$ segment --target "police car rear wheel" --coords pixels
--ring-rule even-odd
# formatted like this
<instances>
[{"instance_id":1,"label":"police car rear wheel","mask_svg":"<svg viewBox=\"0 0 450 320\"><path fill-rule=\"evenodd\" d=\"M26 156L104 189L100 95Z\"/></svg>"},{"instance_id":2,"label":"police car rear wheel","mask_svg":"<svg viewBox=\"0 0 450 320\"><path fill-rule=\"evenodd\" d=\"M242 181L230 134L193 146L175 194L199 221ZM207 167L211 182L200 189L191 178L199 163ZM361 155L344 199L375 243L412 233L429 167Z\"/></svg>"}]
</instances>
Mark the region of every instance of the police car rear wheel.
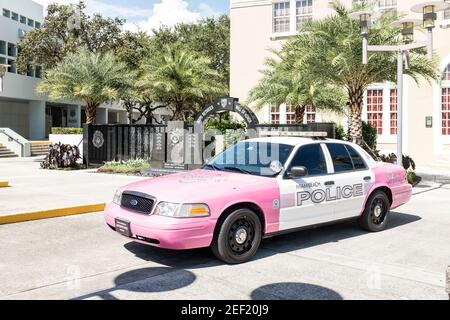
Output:
<instances>
[{"instance_id":1,"label":"police car rear wheel","mask_svg":"<svg viewBox=\"0 0 450 320\"><path fill-rule=\"evenodd\" d=\"M261 241L262 230L260 221L258 217L253 211L244 208L236 210L226 217L216 233L213 242L211 246L212 250L216 257L225 262L231 264L236 264L245 262L249 260L253 257L257 250Z\"/></svg>"},{"instance_id":2,"label":"police car rear wheel","mask_svg":"<svg viewBox=\"0 0 450 320\"><path fill-rule=\"evenodd\" d=\"M358 221L361 227L366 230L373 232L378 232L384 230L387 226L389 220L390 214L390 203L388 197L385 192L381 191L377 191L370 196L366 204L365 210L363 214Z\"/></svg>"}]
</instances>

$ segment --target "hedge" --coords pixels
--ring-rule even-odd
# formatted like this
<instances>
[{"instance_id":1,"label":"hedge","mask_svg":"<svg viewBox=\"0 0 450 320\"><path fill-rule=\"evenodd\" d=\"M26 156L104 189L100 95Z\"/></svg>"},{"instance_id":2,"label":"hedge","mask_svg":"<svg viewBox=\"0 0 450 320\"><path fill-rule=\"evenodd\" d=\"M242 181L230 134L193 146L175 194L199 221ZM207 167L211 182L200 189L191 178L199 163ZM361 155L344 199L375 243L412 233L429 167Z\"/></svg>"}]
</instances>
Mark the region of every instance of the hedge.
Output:
<instances>
[{"instance_id":1,"label":"hedge","mask_svg":"<svg viewBox=\"0 0 450 320\"><path fill-rule=\"evenodd\" d=\"M83 134L83 130L82 128L78 128L60 127L53 127L51 131L52 134Z\"/></svg>"}]
</instances>

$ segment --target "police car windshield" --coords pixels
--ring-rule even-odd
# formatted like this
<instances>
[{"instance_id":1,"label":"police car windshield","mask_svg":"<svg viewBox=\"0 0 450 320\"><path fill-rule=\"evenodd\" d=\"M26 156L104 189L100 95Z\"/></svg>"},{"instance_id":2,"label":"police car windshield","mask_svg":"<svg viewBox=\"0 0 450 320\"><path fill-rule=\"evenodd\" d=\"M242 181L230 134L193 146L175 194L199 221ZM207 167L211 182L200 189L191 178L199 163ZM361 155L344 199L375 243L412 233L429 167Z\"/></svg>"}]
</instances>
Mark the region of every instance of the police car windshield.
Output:
<instances>
[{"instance_id":1,"label":"police car windshield","mask_svg":"<svg viewBox=\"0 0 450 320\"><path fill-rule=\"evenodd\" d=\"M284 144L260 142L255 142L243 141L234 145L215 157L215 158L202 168L204 169L236 172L244 174L248 174L271 177L276 176L279 172L275 172L270 168L272 161L279 161L284 166L293 149L293 146Z\"/></svg>"}]
</instances>

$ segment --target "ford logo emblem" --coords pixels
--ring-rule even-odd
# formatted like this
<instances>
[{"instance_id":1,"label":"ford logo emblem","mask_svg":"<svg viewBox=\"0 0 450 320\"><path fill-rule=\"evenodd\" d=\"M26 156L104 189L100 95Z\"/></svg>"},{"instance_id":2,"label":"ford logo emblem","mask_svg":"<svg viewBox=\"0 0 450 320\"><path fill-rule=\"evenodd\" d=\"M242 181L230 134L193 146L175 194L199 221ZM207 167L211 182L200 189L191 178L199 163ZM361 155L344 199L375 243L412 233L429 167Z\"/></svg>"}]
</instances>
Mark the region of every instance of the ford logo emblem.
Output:
<instances>
[{"instance_id":1,"label":"ford logo emblem","mask_svg":"<svg viewBox=\"0 0 450 320\"><path fill-rule=\"evenodd\" d=\"M136 199L132 199L131 201L130 199L130 203L132 206L136 206L138 203L138 201Z\"/></svg>"}]
</instances>

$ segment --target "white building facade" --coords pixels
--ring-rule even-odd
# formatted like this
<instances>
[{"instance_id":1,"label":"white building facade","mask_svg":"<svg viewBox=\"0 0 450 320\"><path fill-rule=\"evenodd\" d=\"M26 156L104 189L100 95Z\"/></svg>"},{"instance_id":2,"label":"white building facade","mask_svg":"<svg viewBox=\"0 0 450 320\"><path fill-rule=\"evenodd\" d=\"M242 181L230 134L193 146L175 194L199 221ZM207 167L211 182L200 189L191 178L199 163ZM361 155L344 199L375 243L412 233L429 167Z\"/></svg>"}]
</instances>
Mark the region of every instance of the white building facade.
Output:
<instances>
[{"instance_id":1,"label":"white building facade","mask_svg":"<svg viewBox=\"0 0 450 320\"><path fill-rule=\"evenodd\" d=\"M248 93L258 82L261 76L260 70L264 69L264 60L270 56L269 48L279 49L285 40L296 34L303 21L322 18L333 13L328 0L230 0L231 40L230 90L231 95L247 102ZM408 75L404 79L405 92L404 101L404 153L412 156L418 163L427 164L431 162L447 162L450 167L450 10L439 13L434 32L435 51L441 59L440 69L443 80L430 84L423 79L418 86ZM395 152L397 136L397 93L395 83L372 84L365 94L363 115L363 119L376 127L379 135L378 144L383 152ZM294 123L298 120L290 107L283 104L279 106L266 106L261 110L256 111L261 123ZM381 8L396 10L401 13L405 13L418 19L422 19L421 15L411 13L410 8L424 0L380 0L379 4ZM341 123L345 128L349 121L344 117L316 112L310 108L305 116L304 122L331 121ZM356 0L340 0L350 8ZM420 42L422 35L416 31L416 40Z\"/></svg>"},{"instance_id":2,"label":"white building facade","mask_svg":"<svg viewBox=\"0 0 450 320\"><path fill-rule=\"evenodd\" d=\"M44 20L44 7L30 0L0 0L0 64L10 65L4 77L3 84L3 90L0 94L0 128L9 128L26 139L33 140L45 140L52 127L80 127L84 121L84 107L81 102L57 101L49 101L47 97L36 92L36 88L43 75L43 70L39 67L34 68L30 66L25 74L19 74L15 66L15 61L17 57L17 44L25 33L36 28L41 28ZM97 112L97 123L128 123L127 112L117 104L107 104L100 107Z\"/></svg>"}]
</instances>

